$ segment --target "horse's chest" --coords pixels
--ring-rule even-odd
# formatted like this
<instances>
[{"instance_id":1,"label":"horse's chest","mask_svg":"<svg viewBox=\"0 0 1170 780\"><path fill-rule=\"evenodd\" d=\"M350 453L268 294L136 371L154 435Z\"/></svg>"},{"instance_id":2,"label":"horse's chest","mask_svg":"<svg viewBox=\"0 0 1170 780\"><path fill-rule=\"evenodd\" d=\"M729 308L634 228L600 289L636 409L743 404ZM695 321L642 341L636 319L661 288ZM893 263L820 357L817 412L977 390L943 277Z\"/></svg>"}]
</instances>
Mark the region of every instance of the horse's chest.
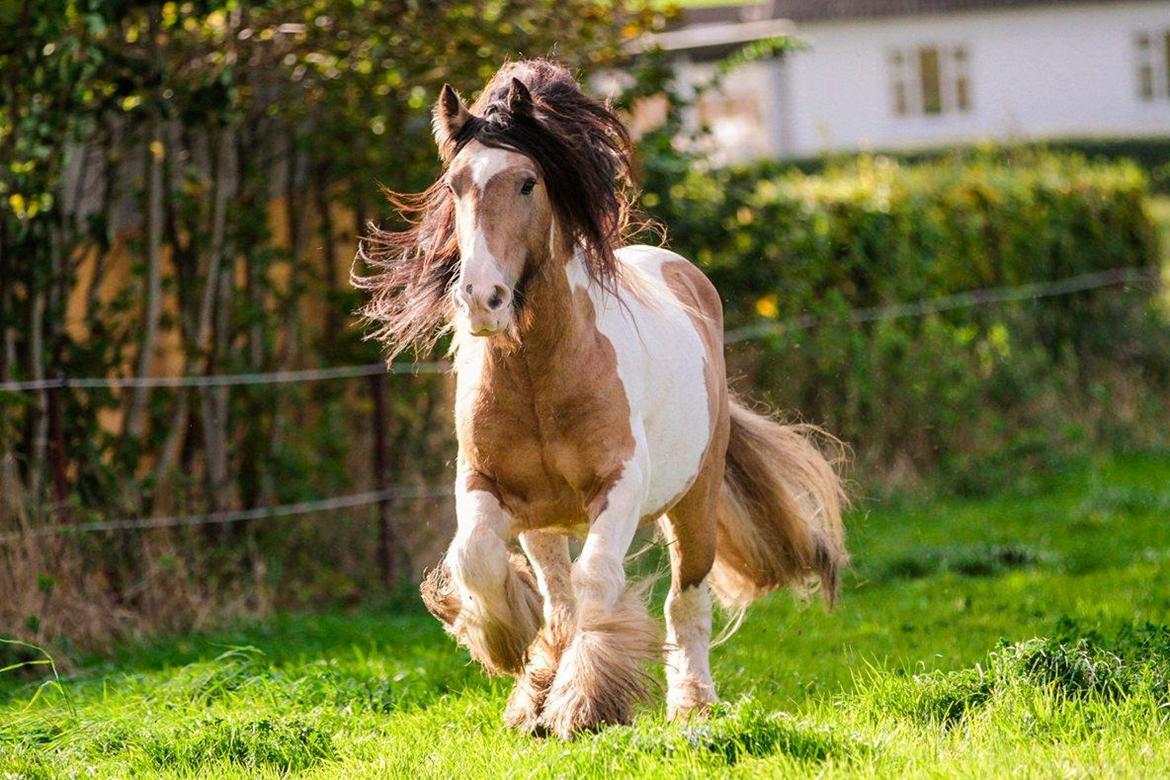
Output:
<instances>
[{"instance_id":1,"label":"horse's chest","mask_svg":"<svg viewBox=\"0 0 1170 780\"><path fill-rule=\"evenodd\" d=\"M499 492L501 501L524 527L571 526L589 522L588 505L619 470L634 448L626 404L615 406L610 393L597 392L595 388L560 388L556 391L525 389L514 391L483 392L460 428L461 443L468 465L492 481Z\"/></svg>"}]
</instances>

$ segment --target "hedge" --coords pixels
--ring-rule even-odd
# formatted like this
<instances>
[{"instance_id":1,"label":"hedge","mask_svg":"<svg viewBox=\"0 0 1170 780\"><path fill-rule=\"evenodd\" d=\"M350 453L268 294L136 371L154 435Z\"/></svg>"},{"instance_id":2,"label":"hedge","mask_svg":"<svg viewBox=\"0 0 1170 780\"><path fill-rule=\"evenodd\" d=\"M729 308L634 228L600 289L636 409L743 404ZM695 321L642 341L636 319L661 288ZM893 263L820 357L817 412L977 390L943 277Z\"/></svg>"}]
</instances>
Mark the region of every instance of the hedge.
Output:
<instances>
[{"instance_id":1,"label":"hedge","mask_svg":"<svg viewBox=\"0 0 1170 780\"><path fill-rule=\"evenodd\" d=\"M1020 156L1029 157L1045 153L1079 154L1091 160L1105 163L1127 161L1135 163L1148 174L1152 191L1158 193L1170 193L1170 136L1099 137L1071 137L997 144L969 144L882 151L881 155L906 163L917 163L964 157L986 157L992 155L1007 161ZM850 158L854 155L829 156L764 161L751 166L758 175L773 175L781 171L798 170L808 173L822 173L837 160Z\"/></svg>"},{"instance_id":2,"label":"hedge","mask_svg":"<svg viewBox=\"0 0 1170 780\"><path fill-rule=\"evenodd\" d=\"M1160 436L1170 384L1170 331L1149 285L866 324L849 324L848 310L925 299L973 289L1045 281L1119 267L1153 268L1159 261L1156 231L1147 210L1148 178L1136 164L1091 162L1078 155L1043 153L1001 155L988 153L908 165L883 157L862 157L815 175L769 168L697 171L644 194L644 202L668 228L670 247L700 263L724 295L728 327L813 314L820 324L810 329L793 329L731 350L733 371L750 379L750 392L829 428L852 444L872 474L943 472L960 489L977 489L1007 474L1027 473L1088 445L1146 446Z\"/></svg>"},{"instance_id":3,"label":"hedge","mask_svg":"<svg viewBox=\"0 0 1170 780\"><path fill-rule=\"evenodd\" d=\"M795 172L774 176L756 176L750 169L693 173L670 186L666 194L646 193L647 204L668 228L671 247L693 258L710 273L728 300L733 322L752 316L754 299L769 292L780 296L782 314L817 312L829 298L839 298L853 308L948 294L962 290L1047 280L1122 266L1150 266L1158 261L1156 234L1146 209L1147 179L1137 165L1090 163L1076 156L1036 155L1025 166L992 159L956 160L907 165L882 157L864 157L816 176Z\"/></svg>"}]
</instances>

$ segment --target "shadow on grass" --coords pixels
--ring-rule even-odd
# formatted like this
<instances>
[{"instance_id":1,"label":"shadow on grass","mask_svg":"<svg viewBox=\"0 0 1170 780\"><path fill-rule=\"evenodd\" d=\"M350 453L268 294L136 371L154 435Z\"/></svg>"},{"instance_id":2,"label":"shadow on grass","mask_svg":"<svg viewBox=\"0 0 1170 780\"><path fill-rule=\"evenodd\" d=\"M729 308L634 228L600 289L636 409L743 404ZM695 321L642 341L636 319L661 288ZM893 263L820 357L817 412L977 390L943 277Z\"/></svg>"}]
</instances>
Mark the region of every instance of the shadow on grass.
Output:
<instances>
[{"instance_id":1,"label":"shadow on grass","mask_svg":"<svg viewBox=\"0 0 1170 780\"><path fill-rule=\"evenodd\" d=\"M131 681L146 676L165 675L157 689L166 694L182 691L184 696L201 700L262 682L276 680L312 706L322 690L333 688L343 692L361 705L383 712L399 707L404 698L415 701L425 698L420 691L428 686L435 697L478 681L455 644L447 641L438 623L420 607L403 609L397 604L372 606L350 613L281 615L264 622L244 623L226 630L155 639L145 643L124 645L109 657L88 659L78 664L78 671L63 680L64 685L84 689L108 677ZM0 676L0 705L32 697L48 672L37 667Z\"/></svg>"},{"instance_id":2,"label":"shadow on grass","mask_svg":"<svg viewBox=\"0 0 1170 780\"><path fill-rule=\"evenodd\" d=\"M915 547L904 553L874 566L873 579L878 581L922 579L944 573L952 573L968 577L994 577L1016 569L1051 565L1057 561L1053 554L1028 545L1012 543L1002 544L977 543Z\"/></svg>"}]
</instances>

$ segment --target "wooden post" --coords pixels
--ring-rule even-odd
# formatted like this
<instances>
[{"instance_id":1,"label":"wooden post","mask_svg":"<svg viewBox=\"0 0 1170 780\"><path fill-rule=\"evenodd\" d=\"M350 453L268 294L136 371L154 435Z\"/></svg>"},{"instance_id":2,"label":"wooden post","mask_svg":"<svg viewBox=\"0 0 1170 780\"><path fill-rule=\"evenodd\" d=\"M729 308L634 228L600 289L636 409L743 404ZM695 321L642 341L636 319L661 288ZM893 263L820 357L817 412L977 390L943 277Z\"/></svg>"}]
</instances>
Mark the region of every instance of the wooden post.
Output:
<instances>
[{"instance_id":1,"label":"wooden post","mask_svg":"<svg viewBox=\"0 0 1170 780\"><path fill-rule=\"evenodd\" d=\"M62 377L60 382L51 386L47 393L48 399L47 407L49 434L49 452L56 505L56 512L59 522L66 524L71 521L71 513L68 504L68 488L66 468L66 451L63 430L61 394L63 390L64 381Z\"/></svg>"},{"instance_id":2,"label":"wooden post","mask_svg":"<svg viewBox=\"0 0 1170 780\"><path fill-rule=\"evenodd\" d=\"M386 490L389 485L387 470L386 432L386 410L383 372L369 376L372 401L372 415L374 482L377 490ZM377 504L378 530L378 560L384 586L388 588L394 587L398 582L397 549L398 544L392 522L393 498L384 496Z\"/></svg>"}]
</instances>

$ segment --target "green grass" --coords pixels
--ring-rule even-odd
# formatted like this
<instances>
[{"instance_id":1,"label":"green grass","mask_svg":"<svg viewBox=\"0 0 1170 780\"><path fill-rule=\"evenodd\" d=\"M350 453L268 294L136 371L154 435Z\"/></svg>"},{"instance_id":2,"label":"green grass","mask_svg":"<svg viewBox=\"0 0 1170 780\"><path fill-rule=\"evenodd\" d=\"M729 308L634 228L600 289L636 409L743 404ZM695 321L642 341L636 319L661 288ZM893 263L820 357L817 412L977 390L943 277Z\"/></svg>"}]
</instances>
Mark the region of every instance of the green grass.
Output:
<instances>
[{"instance_id":1,"label":"green grass","mask_svg":"<svg viewBox=\"0 0 1170 780\"><path fill-rule=\"evenodd\" d=\"M680 727L666 724L660 702L646 707L633 727L613 728L568 744L523 738L500 727L508 681L483 677L428 616L412 609L368 608L348 614L292 616L216 635L170 639L89 663L59 685L0 675L0 777L129 776L491 777L875 775L1050 776L1054 775L1147 776L1170 762L1170 455L1118 457L1072 468L1025 493L978 501L951 500L886 507L850 519L854 563L842 607L831 614L777 595L754 608L743 629L712 655L724 703L712 719Z\"/></svg>"}]
</instances>

